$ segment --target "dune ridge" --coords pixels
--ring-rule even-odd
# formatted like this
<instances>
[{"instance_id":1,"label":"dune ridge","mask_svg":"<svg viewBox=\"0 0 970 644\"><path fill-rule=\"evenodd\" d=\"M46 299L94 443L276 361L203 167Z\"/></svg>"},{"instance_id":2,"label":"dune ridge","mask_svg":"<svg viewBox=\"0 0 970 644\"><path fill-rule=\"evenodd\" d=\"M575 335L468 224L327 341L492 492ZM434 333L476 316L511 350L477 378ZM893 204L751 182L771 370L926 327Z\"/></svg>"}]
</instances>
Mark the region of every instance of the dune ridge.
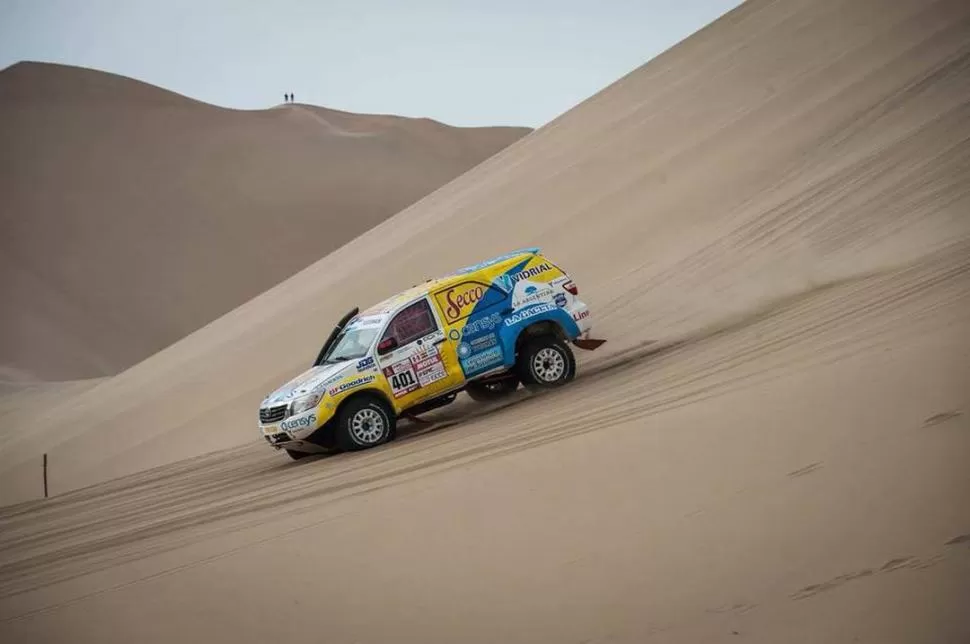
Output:
<instances>
[{"instance_id":1,"label":"dune ridge","mask_svg":"<svg viewBox=\"0 0 970 644\"><path fill-rule=\"evenodd\" d=\"M28 381L65 380L112 375L145 358L284 279L526 134L530 129L507 127L456 128L428 119L350 113L291 103L262 110L233 110L206 104L133 79L94 70L42 63L21 63L0 71L0 191L3 195L0 295L9 306L0 320L0 364L20 370Z\"/></svg>"}]
</instances>

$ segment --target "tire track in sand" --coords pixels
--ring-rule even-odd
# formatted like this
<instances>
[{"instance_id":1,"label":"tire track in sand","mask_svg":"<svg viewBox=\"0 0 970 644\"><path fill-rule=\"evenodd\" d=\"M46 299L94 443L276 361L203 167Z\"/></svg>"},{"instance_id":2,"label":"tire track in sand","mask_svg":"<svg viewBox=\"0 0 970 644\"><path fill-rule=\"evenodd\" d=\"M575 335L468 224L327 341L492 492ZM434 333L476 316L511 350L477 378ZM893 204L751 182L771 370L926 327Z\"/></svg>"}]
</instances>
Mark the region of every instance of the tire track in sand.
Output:
<instances>
[{"instance_id":1,"label":"tire track in sand","mask_svg":"<svg viewBox=\"0 0 970 644\"><path fill-rule=\"evenodd\" d=\"M390 485L404 479L458 467L616 425L756 384L785 371L835 361L950 324L970 324L970 241L954 244L922 262L901 269L826 288L723 328L715 328L664 346L645 345L593 362L569 389L534 396L520 395L519 400L489 414L470 404L462 407L479 411L453 431L427 431L374 451L283 464L261 444L206 456L71 493L48 501L23 504L0 511L0 600L124 563L183 547L226 532L265 524L338 499ZM457 410L439 415L447 424L461 413Z\"/></svg>"}]
</instances>

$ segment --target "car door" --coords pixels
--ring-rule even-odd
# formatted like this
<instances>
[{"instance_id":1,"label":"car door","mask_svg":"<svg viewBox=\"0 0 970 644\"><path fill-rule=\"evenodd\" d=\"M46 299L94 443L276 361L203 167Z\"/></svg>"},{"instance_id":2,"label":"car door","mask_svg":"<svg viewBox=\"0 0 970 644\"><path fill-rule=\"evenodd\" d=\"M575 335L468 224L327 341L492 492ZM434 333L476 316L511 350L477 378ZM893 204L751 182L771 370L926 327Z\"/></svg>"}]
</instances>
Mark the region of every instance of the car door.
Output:
<instances>
[{"instance_id":1,"label":"car door","mask_svg":"<svg viewBox=\"0 0 970 644\"><path fill-rule=\"evenodd\" d=\"M470 379L495 370L503 366L505 359L499 337L502 321L510 306L509 293L475 276L452 284L433 293L438 312L445 325L451 350L456 356L465 379Z\"/></svg>"},{"instance_id":2,"label":"car door","mask_svg":"<svg viewBox=\"0 0 970 644\"><path fill-rule=\"evenodd\" d=\"M463 375L454 352L445 341L445 333L427 297L423 297L400 310L390 321L378 342L377 351L378 364L399 409L406 408L460 386L463 382Z\"/></svg>"}]
</instances>

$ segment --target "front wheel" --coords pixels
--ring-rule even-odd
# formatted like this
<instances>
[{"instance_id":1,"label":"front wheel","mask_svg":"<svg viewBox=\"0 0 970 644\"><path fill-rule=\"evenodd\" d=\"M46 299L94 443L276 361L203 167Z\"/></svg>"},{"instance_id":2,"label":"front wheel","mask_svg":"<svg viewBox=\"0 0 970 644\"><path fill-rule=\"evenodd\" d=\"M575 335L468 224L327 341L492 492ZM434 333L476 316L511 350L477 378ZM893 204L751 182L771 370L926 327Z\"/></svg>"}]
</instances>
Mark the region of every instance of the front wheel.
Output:
<instances>
[{"instance_id":1,"label":"front wheel","mask_svg":"<svg viewBox=\"0 0 970 644\"><path fill-rule=\"evenodd\" d=\"M396 419L386 403L375 397L367 395L349 399L340 409L335 429L337 443L340 449L350 451L375 447L388 441L394 432Z\"/></svg>"},{"instance_id":2,"label":"front wheel","mask_svg":"<svg viewBox=\"0 0 970 644\"><path fill-rule=\"evenodd\" d=\"M516 366L521 380L525 386L531 389L542 389L558 387L570 382L575 377L575 358L569 346L554 335L542 335L528 340L522 348L519 354Z\"/></svg>"}]
</instances>

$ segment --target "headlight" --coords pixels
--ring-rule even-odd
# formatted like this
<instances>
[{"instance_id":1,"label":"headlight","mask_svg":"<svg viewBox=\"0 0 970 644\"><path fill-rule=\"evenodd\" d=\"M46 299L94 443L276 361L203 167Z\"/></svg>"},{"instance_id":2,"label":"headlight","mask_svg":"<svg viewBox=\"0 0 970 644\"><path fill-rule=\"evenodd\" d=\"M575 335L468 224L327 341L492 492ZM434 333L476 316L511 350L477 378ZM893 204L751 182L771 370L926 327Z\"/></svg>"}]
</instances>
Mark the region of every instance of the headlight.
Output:
<instances>
[{"instance_id":1,"label":"headlight","mask_svg":"<svg viewBox=\"0 0 970 644\"><path fill-rule=\"evenodd\" d=\"M292 401L290 408L290 415L294 415L314 408L317 406L322 396L322 392L304 395Z\"/></svg>"}]
</instances>

